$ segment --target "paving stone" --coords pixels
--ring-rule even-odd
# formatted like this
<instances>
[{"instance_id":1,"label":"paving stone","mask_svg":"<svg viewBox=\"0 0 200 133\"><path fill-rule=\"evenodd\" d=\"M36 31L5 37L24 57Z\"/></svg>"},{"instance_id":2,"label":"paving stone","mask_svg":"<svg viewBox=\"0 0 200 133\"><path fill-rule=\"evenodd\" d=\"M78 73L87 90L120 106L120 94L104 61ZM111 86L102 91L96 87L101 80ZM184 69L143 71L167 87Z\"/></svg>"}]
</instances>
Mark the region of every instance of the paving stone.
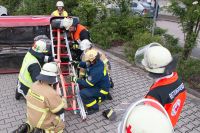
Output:
<instances>
[{"instance_id":1,"label":"paving stone","mask_svg":"<svg viewBox=\"0 0 200 133\"><path fill-rule=\"evenodd\" d=\"M146 74L137 68L132 68L128 67L121 63L117 62L114 60L110 59L112 66L112 70L111 74L116 87L110 90L113 97L112 101L107 100L100 105L100 111L92 115L88 116L86 121L82 121L79 115L75 115L72 111L65 112L65 127L64 133L109 133L117 133L117 128L122 117L125 111L129 104L137 100L142 98L147 92L149 87L152 83L152 80L147 77ZM0 99L0 133L8 133L10 132L21 124L26 121L26 105L25 100L16 101L14 97L17 79L18 74L5 74L0 76L0 84L1 82L0 91L1 96ZM192 98L188 97L180 118L175 129L176 133L184 133L188 132L195 133L200 133L200 102L195 102ZM102 111L108 108L112 108L117 110L117 117L115 121L110 121L105 119L102 115Z\"/></svg>"}]
</instances>

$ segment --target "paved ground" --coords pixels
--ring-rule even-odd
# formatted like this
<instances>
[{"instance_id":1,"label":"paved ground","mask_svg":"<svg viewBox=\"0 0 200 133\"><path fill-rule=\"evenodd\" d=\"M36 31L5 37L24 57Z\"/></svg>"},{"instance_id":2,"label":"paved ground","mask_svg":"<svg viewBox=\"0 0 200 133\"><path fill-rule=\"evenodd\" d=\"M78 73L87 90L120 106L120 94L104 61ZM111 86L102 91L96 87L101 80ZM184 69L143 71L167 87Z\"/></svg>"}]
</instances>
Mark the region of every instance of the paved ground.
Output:
<instances>
[{"instance_id":1,"label":"paved ground","mask_svg":"<svg viewBox=\"0 0 200 133\"><path fill-rule=\"evenodd\" d=\"M145 73L138 69L133 67L129 63L128 65L125 61L121 61L118 57L110 56L112 57L111 61L112 65L112 75L115 85L114 89L111 90L114 100L112 101L107 101L102 104L100 108L100 112L99 112L90 116L89 115L87 120L83 122L80 118L79 115L75 115L71 112L66 112L66 123L65 121L66 127L65 132L72 133L116 133L119 122L125 110L124 110L127 106L125 103L133 102L143 97L147 91L148 86L151 84L151 79L149 79ZM25 100L16 101L14 98L14 93L16 82L17 77L16 73L11 75L0 75L0 84L1 82L0 91L1 96L0 99L0 133L9 133L19 126L23 121L25 121L26 116L25 113ZM176 133L200 133L200 103L198 99L189 97L188 96L187 101L182 113L179 121L176 128ZM103 118L101 114L103 110L110 107L114 108L117 112L118 116L115 121L109 121Z\"/></svg>"}]
</instances>

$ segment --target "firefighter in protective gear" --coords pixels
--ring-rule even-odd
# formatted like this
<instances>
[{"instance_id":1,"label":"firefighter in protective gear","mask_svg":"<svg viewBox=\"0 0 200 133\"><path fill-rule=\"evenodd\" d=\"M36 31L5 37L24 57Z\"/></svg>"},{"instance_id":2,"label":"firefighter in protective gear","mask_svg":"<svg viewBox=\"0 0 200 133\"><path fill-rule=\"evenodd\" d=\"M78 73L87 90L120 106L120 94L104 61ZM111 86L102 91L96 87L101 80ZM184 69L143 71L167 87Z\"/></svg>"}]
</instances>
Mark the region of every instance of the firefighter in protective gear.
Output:
<instances>
[{"instance_id":1,"label":"firefighter in protective gear","mask_svg":"<svg viewBox=\"0 0 200 133\"><path fill-rule=\"evenodd\" d=\"M175 57L173 58L169 50L157 43L151 43L145 47L140 49L136 52L135 60L139 62L137 58L137 57L141 59L141 62L135 64L140 64L151 74L149 75L155 79L155 80L145 98L148 98L156 100L165 108L170 118L173 125L174 126L175 126L177 122L186 99L186 91L185 87L183 83L176 72L174 72L177 63L177 59ZM143 58L141 58L142 56L143 54Z\"/></svg>"},{"instance_id":2,"label":"firefighter in protective gear","mask_svg":"<svg viewBox=\"0 0 200 133\"><path fill-rule=\"evenodd\" d=\"M32 83L36 81L36 78L39 74L41 70L41 66L46 62L54 61L54 58L51 56L46 56L47 51L46 50L46 41L42 39L38 39L40 40L35 41L31 49L29 49L29 50L25 56L23 60L22 66L19 73L18 80L18 84L17 86L15 98L18 100L19 100L21 96L25 96L27 94L28 90L32 84ZM57 61L56 59L55 61Z\"/></svg>"},{"instance_id":3,"label":"firefighter in protective gear","mask_svg":"<svg viewBox=\"0 0 200 133\"><path fill-rule=\"evenodd\" d=\"M65 126L63 121L64 117L64 111L65 101L57 94L56 90L54 90L53 86L58 83L57 77L58 73L58 67L56 63L55 62L52 62L44 64L40 73L41 74L36 77L37 81L36 82L32 84L31 88L30 88L26 97L27 105L27 121L26 128L24 125L24 128L28 129L37 128L41 129L48 133L48 132L55 133L62 133ZM15 130L19 132L19 129Z\"/></svg>"},{"instance_id":4,"label":"firefighter in protective gear","mask_svg":"<svg viewBox=\"0 0 200 133\"><path fill-rule=\"evenodd\" d=\"M173 127L170 121L170 119L166 111L162 106L161 104L153 100L149 99L143 99L131 104L131 105L127 110L118 128L118 133L174 133ZM152 105L152 104L158 107L156 108L150 105Z\"/></svg>"},{"instance_id":5,"label":"firefighter in protective gear","mask_svg":"<svg viewBox=\"0 0 200 133\"><path fill-rule=\"evenodd\" d=\"M64 5L63 1L57 1L56 5L57 9L58 10L56 10L50 15L58 17L60 16L65 17L69 16L68 15L67 11L64 10Z\"/></svg>"},{"instance_id":6,"label":"firefighter in protective gear","mask_svg":"<svg viewBox=\"0 0 200 133\"><path fill-rule=\"evenodd\" d=\"M78 18L68 18L70 17L63 19L62 24L68 32L69 35L72 43L70 44L73 46L71 46L75 53L76 53L76 57L72 58L75 60L81 61L80 57L83 51L81 49L80 51L80 46L81 40L82 42L85 38L86 39L90 40L90 34L86 27L80 24L78 20L76 19Z\"/></svg>"},{"instance_id":7,"label":"firefighter in protective gear","mask_svg":"<svg viewBox=\"0 0 200 133\"><path fill-rule=\"evenodd\" d=\"M81 60L84 61L85 61L85 53L89 50L94 50L98 52L100 56L100 59L104 64L108 73L111 84L111 88L115 87L114 86L114 84L110 75L111 70L111 66L110 62L104 53L98 49L92 46L92 43L87 39L83 39L85 40L81 41L80 46L80 48L83 52L81 56ZM79 74L80 79L81 77L85 77L85 71L84 69L80 69Z\"/></svg>"},{"instance_id":8,"label":"firefighter in protective gear","mask_svg":"<svg viewBox=\"0 0 200 133\"><path fill-rule=\"evenodd\" d=\"M79 67L84 68L86 71L87 76L85 80L83 79L77 79L74 77L72 77L72 81L77 83L84 88L80 91L80 95L86 108L88 115L92 114L98 111L99 111L99 107L98 103L104 101L109 93L110 84L108 74L105 67L104 66L103 62L99 59L99 55L97 51L93 50L88 50L86 54L85 53L86 58L86 62L81 62L79 63Z\"/></svg>"}]
</instances>

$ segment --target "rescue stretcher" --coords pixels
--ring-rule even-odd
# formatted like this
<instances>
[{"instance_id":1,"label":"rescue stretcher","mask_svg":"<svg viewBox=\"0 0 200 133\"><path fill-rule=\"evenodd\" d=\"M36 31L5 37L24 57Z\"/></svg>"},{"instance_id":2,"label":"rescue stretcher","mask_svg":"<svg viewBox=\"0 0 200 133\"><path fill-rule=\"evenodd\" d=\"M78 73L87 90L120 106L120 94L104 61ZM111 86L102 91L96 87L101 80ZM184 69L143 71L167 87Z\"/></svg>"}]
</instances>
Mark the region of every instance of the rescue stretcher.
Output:
<instances>
[{"instance_id":1,"label":"rescue stretcher","mask_svg":"<svg viewBox=\"0 0 200 133\"><path fill-rule=\"evenodd\" d=\"M75 68L68 62L72 60L71 50L70 52L69 42L67 35L64 31L60 26L60 22L63 18L47 16L8 16L4 17L1 17L0 26L0 53L1 57L0 61L2 61L0 68L0 73L18 73L24 56L33 43L33 38L38 35L44 34L48 36L52 40L51 47L51 54L56 58L62 61L58 64L60 68L59 83L57 87L57 92L65 98L68 103L68 107L64 110L72 111L76 114L80 113L82 119L85 120L86 118L86 114L83 103L79 94L79 88L78 84L70 81L70 76L77 76ZM58 26L54 27L53 20L58 20ZM8 61L10 65L7 65Z\"/></svg>"}]
</instances>

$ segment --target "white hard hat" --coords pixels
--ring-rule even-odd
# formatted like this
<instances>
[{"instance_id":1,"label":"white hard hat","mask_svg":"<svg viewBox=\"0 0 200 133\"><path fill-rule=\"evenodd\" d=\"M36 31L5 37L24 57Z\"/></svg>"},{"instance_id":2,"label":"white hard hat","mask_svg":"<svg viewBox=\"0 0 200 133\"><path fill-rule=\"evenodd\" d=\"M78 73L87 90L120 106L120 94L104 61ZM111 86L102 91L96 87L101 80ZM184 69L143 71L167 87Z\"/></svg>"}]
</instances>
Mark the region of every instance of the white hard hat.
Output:
<instances>
[{"instance_id":1,"label":"white hard hat","mask_svg":"<svg viewBox=\"0 0 200 133\"><path fill-rule=\"evenodd\" d=\"M56 7L64 7L64 3L62 1L58 1L57 0Z\"/></svg>"},{"instance_id":2,"label":"white hard hat","mask_svg":"<svg viewBox=\"0 0 200 133\"><path fill-rule=\"evenodd\" d=\"M80 44L80 50L85 51L83 50L89 49L92 45L92 43L87 39L85 39L81 41Z\"/></svg>"},{"instance_id":3,"label":"white hard hat","mask_svg":"<svg viewBox=\"0 0 200 133\"><path fill-rule=\"evenodd\" d=\"M65 27L66 30L70 30L68 29L72 26L73 22L73 18L65 18L61 21L61 25L64 27Z\"/></svg>"},{"instance_id":4,"label":"white hard hat","mask_svg":"<svg viewBox=\"0 0 200 133\"><path fill-rule=\"evenodd\" d=\"M135 62L137 66L143 67L148 71L154 73L164 73L166 67L173 59L171 54L169 50L162 46L161 44L157 43L150 43L150 44L138 49L135 54Z\"/></svg>"},{"instance_id":5,"label":"white hard hat","mask_svg":"<svg viewBox=\"0 0 200 133\"><path fill-rule=\"evenodd\" d=\"M165 109L157 102L153 100L149 99L142 99L142 100L135 103L130 106L132 107L129 108L118 129L118 133L174 133L172 124L171 123L170 119ZM154 105L155 107L151 106ZM143 104L140 103L143 102Z\"/></svg>"},{"instance_id":6,"label":"white hard hat","mask_svg":"<svg viewBox=\"0 0 200 133\"><path fill-rule=\"evenodd\" d=\"M96 50L92 49L88 50L85 54L85 60L87 61L91 61L91 62L95 60L98 54L98 52Z\"/></svg>"},{"instance_id":7,"label":"white hard hat","mask_svg":"<svg viewBox=\"0 0 200 133\"><path fill-rule=\"evenodd\" d=\"M35 52L42 53L46 53L47 52L46 48L46 44L47 45L45 40L41 39L37 41L36 40L32 48Z\"/></svg>"},{"instance_id":8,"label":"white hard hat","mask_svg":"<svg viewBox=\"0 0 200 133\"><path fill-rule=\"evenodd\" d=\"M42 68L40 73L41 74L36 77L37 80L46 81L48 83L52 84L57 82L57 76L59 72L58 71L58 67L56 63L54 62L48 62L50 63L45 63Z\"/></svg>"}]
</instances>

